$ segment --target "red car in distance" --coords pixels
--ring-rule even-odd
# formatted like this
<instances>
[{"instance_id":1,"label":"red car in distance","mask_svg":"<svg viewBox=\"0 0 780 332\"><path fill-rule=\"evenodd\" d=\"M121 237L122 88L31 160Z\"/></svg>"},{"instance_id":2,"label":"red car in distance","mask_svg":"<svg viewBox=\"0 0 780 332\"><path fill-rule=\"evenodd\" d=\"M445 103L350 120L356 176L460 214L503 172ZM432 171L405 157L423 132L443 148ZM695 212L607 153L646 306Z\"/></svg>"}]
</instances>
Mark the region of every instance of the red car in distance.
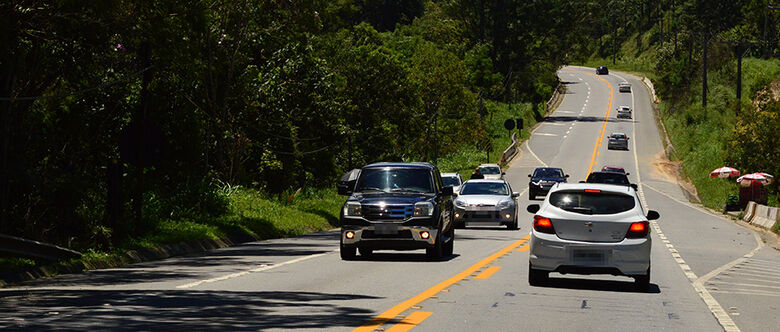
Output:
<instances>
[{"instance_id":1,"label":"red car in distance","mask_svg":"<svg viewBox=\"0 0 780 332\"><path fill-rule=\"evenodd\" d=\"M626 172L624 168L615 166L603 166L601 170L603 172L613 172L620 173L628 175Z\"/></svg>"}]
</instances>

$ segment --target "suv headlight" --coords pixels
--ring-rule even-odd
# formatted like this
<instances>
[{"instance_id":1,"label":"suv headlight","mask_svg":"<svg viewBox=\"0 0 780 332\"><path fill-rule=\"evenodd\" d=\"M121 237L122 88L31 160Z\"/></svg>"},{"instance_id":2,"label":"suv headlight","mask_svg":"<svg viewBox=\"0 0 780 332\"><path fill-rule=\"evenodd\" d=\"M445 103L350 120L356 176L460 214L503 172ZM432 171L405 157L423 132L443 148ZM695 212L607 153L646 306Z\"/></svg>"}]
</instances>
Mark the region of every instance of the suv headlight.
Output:
<instances>
[{"instance_id":1,"label":"suv headlight","mask_svg":"<svg viewBox=\"0 0 780 332\"><path fill-rule=\"evenodd\" d=\"M508 200L504 200L506 201L502 201L497 204L497 208L500 209L504 209L508 208L512 206L513 202Z\"/></svg>"},{"instance_id":2,"label":"suv headlight","mask_svg":"<svg viewBox=\"0 0 780 332\"><path fill-rule=\"evenodd\" d=\"M362 211L361 204L356 202L348 202L344 207L344 211L343 211L345 216L360 216L362 215Z\"/></svg>"},{"instance_id":3,"label":"suv headlight","mask_svg":"<svg viewBox=\"0 0 780 332\"><path fill-rule=\"evenodd\" d=\"M429 202L419 202L414 205L414 215L415 217L424 216L431 216L433 213L433 204Z\"/></svg>"},{"instance_id":4,"label":"suv headlight","mask_svg":"<svg viewBox=\"0 0 780 332\"><path fill-rule=\"evenodd\" d=\"M466 202L462 200L456 200L453 202L456 207L462 208L466 208L467 206Z\"/></svg>"}]
</instances>

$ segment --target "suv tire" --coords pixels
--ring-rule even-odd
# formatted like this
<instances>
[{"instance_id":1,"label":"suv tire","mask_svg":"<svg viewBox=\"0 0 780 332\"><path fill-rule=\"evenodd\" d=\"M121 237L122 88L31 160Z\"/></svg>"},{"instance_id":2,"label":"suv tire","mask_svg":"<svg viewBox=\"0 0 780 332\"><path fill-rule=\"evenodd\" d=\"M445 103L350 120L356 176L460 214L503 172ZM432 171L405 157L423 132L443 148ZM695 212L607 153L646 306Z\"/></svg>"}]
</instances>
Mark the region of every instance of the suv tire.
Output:
<instances>
[{"instance_id":1,"label":"suv tire","mask_svg":"<svg viewBox=\"0 0 780 332\"><path fill-rule=\"evenodd\" d=\"M343 239L341 239L340 244L340 256L342 260L354 260L356 256L356 249L358 249L354 246L347 245L343 244Z\"/></svg>"},{"instance_id":2,"label":"suv tire","mask_svg":"<svg viewBox=\"0 0 780 332\"><path fill-rule=\"evenodd\" d=\"M441 230L437 232L437 239L436 237L434 247L426 248L426 253L428 260L433 261L438 261L442 259L443 253L442 234Z\"/></svg>"},{"instance_id":3,"label":"suv tire","mask_svg":"<svg viewBox=\"0 0 780 332\"><path fill-rule=\"evenodd\" d=\"M511 224L507 224L507 229L512 230L517 230L518 228L518 221L516 216L515 218Z\"/></svg>"},{"instance_id":4,"label":"suv tire","mask_svg":"<svg viewBox=\"0 0 780 332\"><path fill-rule=\"evenodd\" d=\"M454 250L454 242L455 234L454 227L451 227L450 231L448 232L448 236L450 239L447 243L443 244L443 255L446 256L450 256L453 254Z\"/></svg>"}]
</instances>

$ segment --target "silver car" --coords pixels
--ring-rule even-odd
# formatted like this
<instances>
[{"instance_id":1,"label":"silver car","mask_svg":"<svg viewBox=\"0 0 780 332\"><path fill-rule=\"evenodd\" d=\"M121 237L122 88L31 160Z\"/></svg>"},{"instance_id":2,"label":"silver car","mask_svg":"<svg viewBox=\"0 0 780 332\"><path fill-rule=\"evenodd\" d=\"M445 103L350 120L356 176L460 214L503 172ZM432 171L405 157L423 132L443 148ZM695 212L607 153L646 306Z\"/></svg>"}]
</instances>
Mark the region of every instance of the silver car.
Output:
<instances>
[{"instance_id":1,"label":"silver car","mask_svg":"<svg viewBox=\"0 0 780 332\"><path fill-rule=\"evenodd\" d=\"M458 192L462 183L463 183L463 179L459 173L455 172L456 173L441 173L442 180L445 187L450 186L454 187L453 188L453 192Z\"/></svg>"},{"instance_id":2,"label":"silver car","mask_svg":"<svg viewBox=\"0 0 780 332\"><path fill-rule=\"evenodd\" d=\"M631 84L627 82L624 81L624 82L619 83L619 92L631 92Z\"/></svg>"},{"instance_id":3,"label":"silver car","mask_svg":"<svg viewBox=\"0 0 780 332\"><path fill-rule=\"evenodd\" d=\"M626 106L620 106L617 110L617 118L626 118L631 119L632 117L632 111L630 107Z\"/></svg>"},{"instance_id":4,"label":"silver car","mask_svg":"<svg viewBox=\"0 0 780 332\"><path fill-rule=\"evenodd\" d=\"M527 210L534 214L532 231L530 237L529 274L528 278L531 285L537 285L547 281L550 272L582 274L606 274L630 276L634 278L637 289L647 290L649 286L651 242L649 220L659 219L659 214L652 210L645 213L635 190L631 187L605 184L578 183L574 184L563 183L555 185L541 206L537 204L529 205Z\"/></svg>"},{"instance_id":5,"label":"silver car","mask_svg":"<svg viewBox=\"0 0 780 332\"><path fill-rule=\"evenodd\" d=\"M482 164L477 167L479 170L481 175L483 175L484 179L503 179L504 173L498 164Z\"/></svg>"},{"instance_id":6,"label":"silver car","mask_svg":"<svg viewBox=\"0 0 780 332\"><path fill-rule=\"evenodd\" d=\"M624 133L617 132L611 134L608 139L608 149L619 149L628 150L628 143L629 137Z\"/></svg>"},{"instance_id":7,"label":"silver car","mask_svg":"<svg viewBox=\"0 0 780 332\"><path fill-rule=\"evenodd\" d=\"M517 229L517 204L516 199L520 194L512 191L510 186L505 180L469 180L462 185L457 197L454 201L455 223L456 227L476 226L500 226L505 225L510 229Z\"/></svg>"}]
</instances>

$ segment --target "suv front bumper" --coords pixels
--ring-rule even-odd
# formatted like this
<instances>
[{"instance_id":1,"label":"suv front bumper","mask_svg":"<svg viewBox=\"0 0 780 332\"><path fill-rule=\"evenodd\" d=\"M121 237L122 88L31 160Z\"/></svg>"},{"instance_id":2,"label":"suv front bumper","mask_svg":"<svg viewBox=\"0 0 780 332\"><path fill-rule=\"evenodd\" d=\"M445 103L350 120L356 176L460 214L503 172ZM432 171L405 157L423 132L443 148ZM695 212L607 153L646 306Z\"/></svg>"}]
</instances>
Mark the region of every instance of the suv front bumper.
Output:
<instances>
[{"instance_id":1,"label":"suv front bumper","mask_svg":"<svg viewBox=\"0 0 780 332\"><path fill-rule=\"evenodd\" d=\"M423 249L433 247L437 238L439 230L428 226L417 226L403 225L403 223L383 222L368 222L368 225L344 225L342 222L341 235L342 244L346 245L374 249L408 250ZM387 225L395 229L389 232L385 229ZM348 233L352 233L352 237L347 237ZM422 236L425 232L429 235L426 237Z\"/></svg>"}]
</instances>

